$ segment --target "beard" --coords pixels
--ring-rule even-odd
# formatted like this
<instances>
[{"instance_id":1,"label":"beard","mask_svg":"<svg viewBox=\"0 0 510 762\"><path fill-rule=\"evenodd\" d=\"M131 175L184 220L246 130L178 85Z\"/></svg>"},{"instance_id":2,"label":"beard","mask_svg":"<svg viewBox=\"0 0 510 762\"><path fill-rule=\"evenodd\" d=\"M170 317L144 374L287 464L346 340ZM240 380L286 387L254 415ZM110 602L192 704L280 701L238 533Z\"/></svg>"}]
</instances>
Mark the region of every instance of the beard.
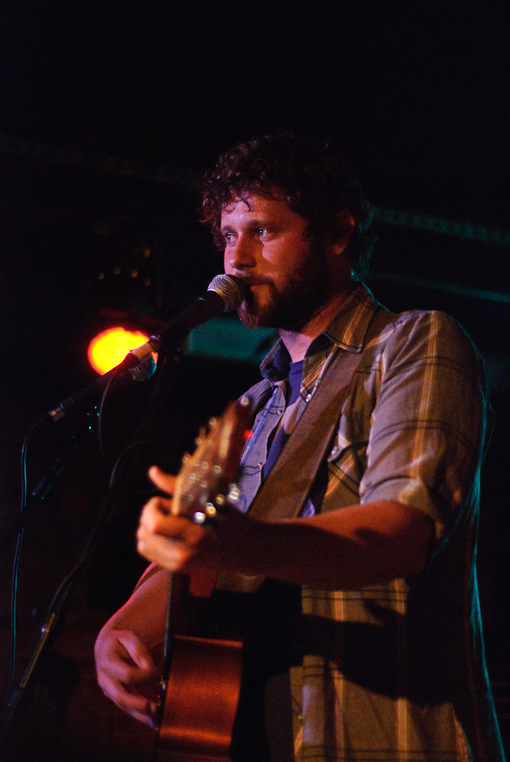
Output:
<instances>
[{"instance_id":1,"label":"beard","mask_svg":"<svg viewBox=\"0 0 510 762\"><path fill-rule=\"evenodd\" d=\"M325 303L327 294L328 272L323 243L313 242L301 263L288 277L283 287L279 291L272 280L257 281L257 285L263 285L269 296L264 300L259 299L257 294L249 290L244 302L238 310L239 319L249 328L270 328L294 331L299 331Z\"/></svg>"}]
</instances>

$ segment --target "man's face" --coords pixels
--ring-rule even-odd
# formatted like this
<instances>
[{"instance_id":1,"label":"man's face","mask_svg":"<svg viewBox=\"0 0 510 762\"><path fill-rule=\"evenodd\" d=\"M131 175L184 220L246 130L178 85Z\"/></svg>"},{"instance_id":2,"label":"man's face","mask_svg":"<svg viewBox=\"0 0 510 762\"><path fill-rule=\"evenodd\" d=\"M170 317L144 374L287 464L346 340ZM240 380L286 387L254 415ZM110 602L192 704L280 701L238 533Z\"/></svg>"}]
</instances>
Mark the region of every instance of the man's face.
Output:
<instances>
[{"instance_id":1,"label":"man's face","mask_svg":"<svg viewBox=\"0 0 510 762\"><path fill-rule=\"evenodd\" d=\"M221 228L225 242L224 263L225 273L241 278L249 287L248 294L239 311L239 317L249 327L269 327L288 330L299 330L325 302L328 283L328 269L324 245L311 240L306 234L307 221L292 210L286 201L253 195L244 200L237 200L224 209L221 218Z\"/></svg>"}]
</instances>

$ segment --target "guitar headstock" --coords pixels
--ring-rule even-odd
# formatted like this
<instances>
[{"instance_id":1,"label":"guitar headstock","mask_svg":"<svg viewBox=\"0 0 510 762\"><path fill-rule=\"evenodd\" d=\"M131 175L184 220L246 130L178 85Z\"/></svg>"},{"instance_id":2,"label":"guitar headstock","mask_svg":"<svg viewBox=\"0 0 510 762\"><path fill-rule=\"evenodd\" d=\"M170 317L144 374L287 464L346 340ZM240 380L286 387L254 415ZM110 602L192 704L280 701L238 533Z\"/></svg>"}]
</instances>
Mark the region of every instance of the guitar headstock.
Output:
<instances>
[{"instance_id":1,"label":"guitar headstock","mask_svg":"<svg viewBox=\"0 0 510 762\"><path fill-rule=\"evenodd\" d=\"M239 400L230 403L221 418L210 420L208 430L201 430L196 441L197 447L193 454L184 456L181 469L177 478L172 509L172 515L186 515L197 523L203 524L215 519L218 511L226 502L235 503L240 495L234 482L238 472L241 455L246 441L249 437L250 401L246 396Z\"/></svg>"}]
</instances>

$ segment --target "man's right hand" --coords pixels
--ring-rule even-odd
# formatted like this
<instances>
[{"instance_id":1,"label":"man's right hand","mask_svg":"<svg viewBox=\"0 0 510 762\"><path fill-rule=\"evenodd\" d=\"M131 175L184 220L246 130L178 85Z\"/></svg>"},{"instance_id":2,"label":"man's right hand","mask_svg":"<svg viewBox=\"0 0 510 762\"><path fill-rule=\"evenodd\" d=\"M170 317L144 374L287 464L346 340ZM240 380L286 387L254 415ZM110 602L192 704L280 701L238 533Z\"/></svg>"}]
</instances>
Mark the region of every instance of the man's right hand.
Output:
<instances>
[{"instance_id":1,"label":"man's right hand","mask_svg":"<svg viewBox=\"0 0 510 762\"><path fill-rule=\"evenodd\" d=\"M104 694L120 708L136 719L154 728L158 704L156 699L159 686L160 670L144 644L132 631L116 629L108 622L100 632L95 645L96 668L98 682Z\"/></svg>"}]
</instances>

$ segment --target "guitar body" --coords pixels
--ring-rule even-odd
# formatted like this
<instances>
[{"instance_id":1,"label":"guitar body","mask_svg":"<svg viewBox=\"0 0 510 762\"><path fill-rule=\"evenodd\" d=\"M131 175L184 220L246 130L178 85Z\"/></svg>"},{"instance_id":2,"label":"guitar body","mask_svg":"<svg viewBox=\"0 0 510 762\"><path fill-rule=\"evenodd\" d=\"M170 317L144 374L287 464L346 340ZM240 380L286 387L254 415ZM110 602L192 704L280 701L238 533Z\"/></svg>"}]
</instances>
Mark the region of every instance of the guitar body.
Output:
<instances>
[{"instance_id":1,"label":"guitar body","mask_svg":"<svg viewBox=\"0 0 510 762\"><path fill-rule=\"evenodd\" d=\"M232 731L239 695L241 672L241 643L237 641L219 640L182 636L175 636L172 657L172 665L166 687L163 713L159 730L158 762L226 762L230 761L229 750Z\"/></svg>"},{"instance_id":2,"label":"guitar body","mask_svg":"<svg viewBox=\"0 0 510 762\"><path fill-rule=\"evenodd\" d=\"M158 735L157 754L159 762L230 762L229 749L240 690L241 674L241 643L233 640L224 640L178 635L168 625L165 660L167 665L162 678L161 717ZM237 474L241 455L247 437L250 414L249 399L229 404L221 420L213 422L207 437L204 431L197 440L198 447L192 456L185 456L176 484L172 508L173 515L185 515L197 523L213 523L227 503L234 503L239 493L234 483ZM207 573L202 578L190 579L190 591L197 596L210 595L213 586ZM172 607L172 593L170 593L168 609L170 622Z\"/></svg>"}]
</instances>

